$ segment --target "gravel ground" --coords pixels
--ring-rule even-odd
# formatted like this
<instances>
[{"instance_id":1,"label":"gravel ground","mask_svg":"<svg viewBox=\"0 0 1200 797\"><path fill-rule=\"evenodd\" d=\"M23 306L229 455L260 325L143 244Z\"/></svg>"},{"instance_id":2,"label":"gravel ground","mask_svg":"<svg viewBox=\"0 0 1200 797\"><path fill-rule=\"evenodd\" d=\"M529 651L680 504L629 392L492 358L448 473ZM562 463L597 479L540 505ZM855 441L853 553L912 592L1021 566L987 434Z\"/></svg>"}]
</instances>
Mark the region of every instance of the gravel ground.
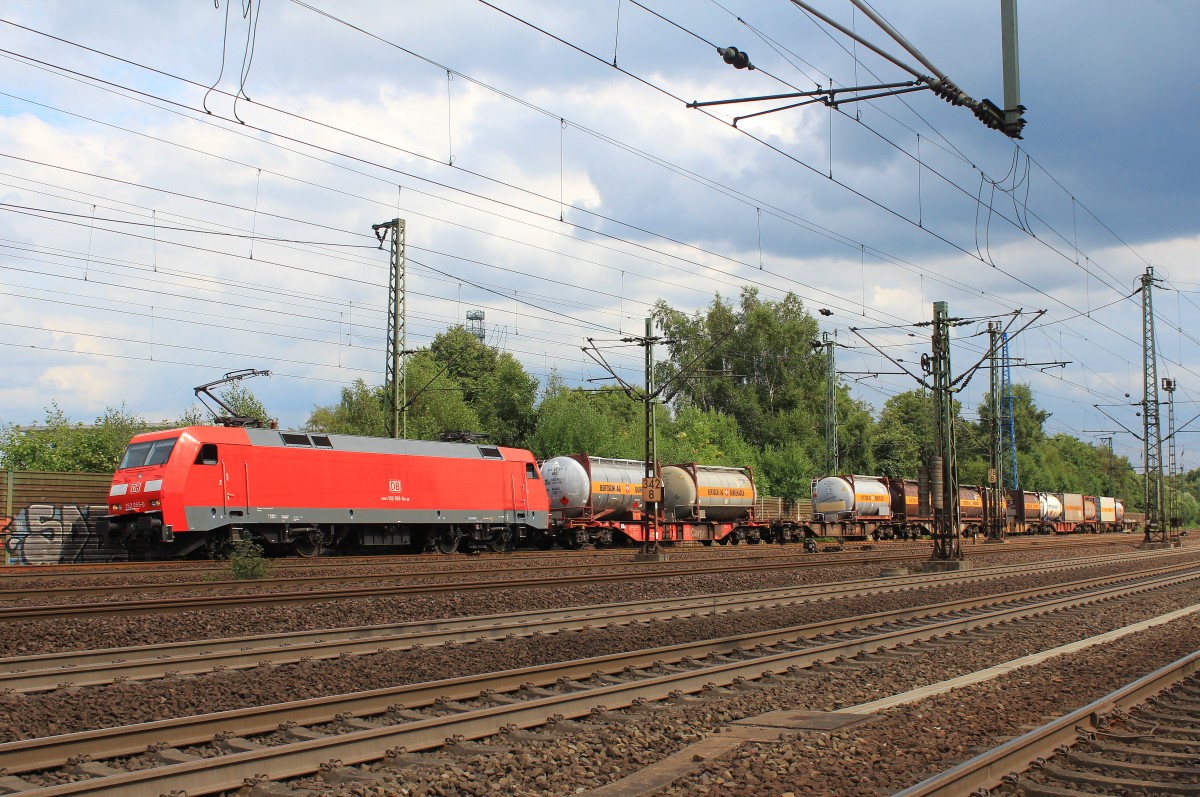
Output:
<instances>
[{"instance_id":1,"label":"gravel ground","mask_svg":"<svg viewBox=\"0 0 1200 797\"><path fill-rule=\"evenodd\" d=\"M620 583L473 592L387 597L367 597L297 604L105 618L80 618L6 622L0 629L0 657L273 633L444 618L726 592L876 578L887 561L866 565L848 565L692 576L673 576ZM1113 545L1098 545L1066 550L1030 550L993 553L978 563L982 567L1067 559L1115 553ZM1190 556L1200 556L1198 547Z\"/></svg>"},{"instance_id":2,"label":"gravel ground","mask_svg":"<svg viewBox=\"0 0 1200 797\"><path fill-rule=\"evenodd\" d=\"M187 715L448 678L773 629L903 607L914 607L976 595L1058 584L1068 580L1129 573L1129 564L1112 564L1069 573L1014 576L977 585L958 584L877 595L640 624L632 627L603 627L567 633L399 651L142 682L130 682L37 694L0 696L0 741L122 725Z\"/></svg>"},{"instance_id":3,"label":"gravel ground","mask_svg":"<svg viewBox=\"0 0 1200 797\"><path fill-rule=\"evenodd\" d=\"M1072 613L1048 621L1015 623L995 637L968 635L955 647L919 646L921 656L819 668L757 688L648 714L626 710L622 724L582 723L583 728L559 739L514 744L502 735L491 741L497 753L456 757L442 753L427 754L422 765L399 767L373 766L357 770L376 782L351 786L326 785L308 778L295 784L331 797L363 797L367 795L570 795L617 780L708 735L713 727L776 709L836 710L943 680L1153 616L1200 600L1200 588L1192 588L1109 605L1082 616ZM744 743L727 755L697 764L696 771L655 794L689 796L888 795L1094 699L1200 647L1200 630L1194 618L1187 618L1089 650L1064 656L975 685L884 712L874 721L831 732L801 731L773 743Z\"/></svg>"},{"instance_id":4,"label":"gravel ground","mask_svg":"<svg viewBox=\"0 0 1200 797\"><path fill-rule=\"evenodd\" d=\"M8 577L0 567L0 591L19 593L14 597L0 599L0 606L44 605L138 599L148 596L192 595L196 592L169 590L172 584L214 582L206 594L243 594L306 591L384 584L407 578L432 583L446 583L505 580L524 574L528 577L559 575L556 570L570 571L574 567L589 573L616 573L635 568L643 571L648 565L633 565L633 549L618 553L566 552L545 557L497 556L431 556L400 562L354 561L336 557L323 560L319 567L297 566L294 560L275 560L265 573L270 582L234 581L228 563L195 562L161 569L94 575L85 567L75 572L58 572L41 577L26 573ZM727 549L669 549L669 563L650 567L667 570L703 564L715 565L776 558L783 569L792 561L804 568L824 559L827 566L840 567L836 558L803 553L798 545L782 547L762 545ZM969 556L978 557L983 567L1000 558L1028 556L1023 561L1117 553L1135 548L1138 541L1131 538L1114 543L1071 546L1046 544L1030 550L1010 551L980 544L964 543ZM868 557L882 564L892 557L927 552L929 543L919 546L878 543L865 550L852 549L853 558ZM109 595L39 596L37 590L49 589L146 586L145 596L132 589ZM300 584L288 582L323 576L355 577L330 584ZM201 569L181 572L182 567Z\"/></svg>"}]
</instances>

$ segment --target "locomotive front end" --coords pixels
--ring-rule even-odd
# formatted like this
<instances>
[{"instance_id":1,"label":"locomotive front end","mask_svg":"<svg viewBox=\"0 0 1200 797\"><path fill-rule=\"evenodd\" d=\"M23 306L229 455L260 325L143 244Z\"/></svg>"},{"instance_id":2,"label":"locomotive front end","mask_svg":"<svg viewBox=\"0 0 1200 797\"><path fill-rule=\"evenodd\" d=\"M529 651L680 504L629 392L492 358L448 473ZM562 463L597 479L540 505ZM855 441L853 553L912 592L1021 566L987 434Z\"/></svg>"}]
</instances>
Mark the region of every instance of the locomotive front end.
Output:
<instances>
[{"instance_id":1,"label":"locomotive front end","mask_svg":"<svg viewBox=\"0 0 1200 797\"><path fill-rule=\"evenodd\" d=\"M148 552L173 546L175 530L185 530L182 516L172 517L173 506L170 500L172 463L179 460L179 450L188 446L180 444L181 429L136 435L128 446L113 476L108 498L108 514L101 522L101 529L111 541L131 551Z\"/></svg>"}]
</instances>

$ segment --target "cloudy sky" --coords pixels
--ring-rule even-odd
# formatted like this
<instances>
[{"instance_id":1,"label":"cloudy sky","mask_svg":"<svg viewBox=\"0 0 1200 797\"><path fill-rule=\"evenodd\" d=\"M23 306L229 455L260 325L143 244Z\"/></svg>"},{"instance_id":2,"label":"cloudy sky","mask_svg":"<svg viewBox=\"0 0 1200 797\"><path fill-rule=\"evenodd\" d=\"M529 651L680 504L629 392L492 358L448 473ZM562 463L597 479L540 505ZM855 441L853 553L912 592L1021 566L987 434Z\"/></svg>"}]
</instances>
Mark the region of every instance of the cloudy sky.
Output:
<instances>
[{"instance_id":1,"label":"cloudy sky","mask_svg":"<svg viewBox=\"0 0 1200 797\"><path fill-rule=\"evenodd\" d=\"M844 371L896 371L849 329L912 365L926 348L932 301L946 300L954 317L979 319L955 329L955 372L981 358L986 320L1024 309L1047 311L1011 347L1028 363L1070 361L1066 368L1018 368L1051 416L1047 429L1093 440L1116 429L1115 447L1140 463L1140 442L1092 407L1141 400L1143 373L1138 277L1154 265L1160 376L1175 377L1178 423L1200 412L1200 228L1193 33L1200 28L1200 4L1079 0L1020 4L1021 86L1029 124L1019 145L926 91L828 108L820 104L729 122L786 102L689 108L692 102L907 81L909 75L783 0L447 0L416 2L116 3L36 2L6 2L0 33L0 293L0 421L34 423L52 401L85 422L115 405L150 419L175 418L193 402L192 387L240 368L270 369L274 376L246 383L286 427L295 427L357 377L378 385L385 367L387 253L378 249L370 225L399 217L407 224L407 345L416 348L481 309L489 342L514 354L539 379L555 368L571 383L602 376L580 347L640 331L653 301L692 312L750 286L772 300L794 291L843 345L838 364ZM970 96L1002 102L999 2L877 0L875 8ZM911 64L914 60L845 0L812 0L816 7ZM906 376L844 377L873 406L916 384ZM735 70L714 49L731 45L748 52L756 70ZM1200 461L1199 438L1183 431L1178 446L1188 468ZM1107 406L1120 424L1141 430L1133 406ZM974 409L988 384L982 372L961 398ZM639 354L632 350L612 356L635 379Z\"/></svg>"}]
</instances>

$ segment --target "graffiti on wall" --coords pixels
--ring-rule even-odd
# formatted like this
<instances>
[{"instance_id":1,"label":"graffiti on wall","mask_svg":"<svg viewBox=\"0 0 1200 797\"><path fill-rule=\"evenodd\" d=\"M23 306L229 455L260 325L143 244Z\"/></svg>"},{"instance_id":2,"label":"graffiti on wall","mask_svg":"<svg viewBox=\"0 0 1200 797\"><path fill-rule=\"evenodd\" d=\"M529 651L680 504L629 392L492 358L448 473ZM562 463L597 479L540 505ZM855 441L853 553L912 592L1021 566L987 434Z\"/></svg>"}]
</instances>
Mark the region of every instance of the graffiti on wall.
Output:
<instances>
[{"instance_id":1,"label":"graffiti on wall","mask_svg":"<svg viewBox=\"0 0 1200 797\"><path fill-rule=\"evenodd\" d=\"M96 523L108 512L105 505L45 504L31 504L17 512L10 519L2 519L5 558L8 563L14 565L56 564L96 561L126 560L129 556L124 549L111 543L96 530Z\"/></svg>"}]
</instances>

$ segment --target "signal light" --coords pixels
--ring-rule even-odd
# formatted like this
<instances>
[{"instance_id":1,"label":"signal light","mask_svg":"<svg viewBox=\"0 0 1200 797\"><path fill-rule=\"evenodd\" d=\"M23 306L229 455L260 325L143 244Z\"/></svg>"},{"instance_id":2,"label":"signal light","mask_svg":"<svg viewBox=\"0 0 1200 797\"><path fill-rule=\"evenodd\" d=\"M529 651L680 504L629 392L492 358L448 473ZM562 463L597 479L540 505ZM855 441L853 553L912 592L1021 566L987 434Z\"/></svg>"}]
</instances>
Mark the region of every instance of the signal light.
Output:
<instances>
[{"instance_id":1,"label":"signal light","mask_svg":"<svg viewBox=\"0 0 1200 797\"><path fill-rule=\"evenodd\" d=\"M717 51L726 63L738 69L749 69L753 71L754 67L750 62L749 57L747 53L733 46L724 48L717 48Z\"/></svg>"}]
</instances>

